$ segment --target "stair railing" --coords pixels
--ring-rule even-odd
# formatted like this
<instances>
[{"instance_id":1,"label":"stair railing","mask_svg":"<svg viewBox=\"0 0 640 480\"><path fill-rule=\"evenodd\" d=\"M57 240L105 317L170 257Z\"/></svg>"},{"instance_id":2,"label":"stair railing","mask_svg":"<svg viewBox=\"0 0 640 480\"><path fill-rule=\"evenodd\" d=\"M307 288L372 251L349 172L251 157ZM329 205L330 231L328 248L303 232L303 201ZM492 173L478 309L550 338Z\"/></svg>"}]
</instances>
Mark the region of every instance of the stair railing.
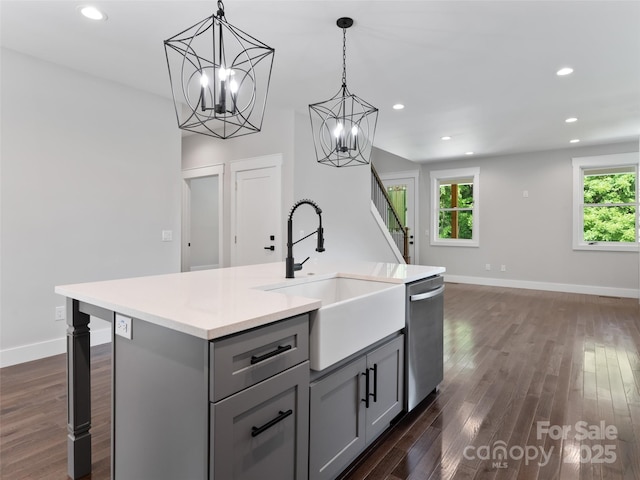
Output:
<instances>
[{"instance_id":1,"label":"stair railing","mask_svg":"<svg viewBox=\"0 0 640 480\"><path fill-rule=\"evenodd\" d=\"M408 230L401 222L400 217L393 204L382 181L379 176L373 164L371 164L372 179L371 182L371 190L372 200L398 248L407 264L410 263Z\"/></svg>"}]
</instances>

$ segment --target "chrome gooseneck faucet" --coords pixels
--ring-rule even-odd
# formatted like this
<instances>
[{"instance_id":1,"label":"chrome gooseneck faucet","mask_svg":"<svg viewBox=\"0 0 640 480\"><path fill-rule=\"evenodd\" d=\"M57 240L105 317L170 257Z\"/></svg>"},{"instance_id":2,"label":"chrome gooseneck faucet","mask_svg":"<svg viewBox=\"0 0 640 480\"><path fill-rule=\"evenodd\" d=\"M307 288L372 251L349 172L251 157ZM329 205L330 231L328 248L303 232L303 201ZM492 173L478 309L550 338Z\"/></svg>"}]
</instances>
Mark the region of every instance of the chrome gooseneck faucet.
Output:
<instances>
[{"instance_id":1,"label":"chrome gooseneck faucet","mask_svg":"<svg viewBox=\"0 0 640 480\"><path fill-rule=\"evenodd\" d=\"M321 210L315 202L307 199L303 199L295 203L290 212L287 225L287 246L286 269L286 278L294 278L294 272L301 270L303 265L309 258L308 256L302 263L295 263L293 256L293 245L317 233L317 243L316 252L325 252L324 243ZM319 226L317 230L305 236L294 242L292 241L293 231L293 223L292 219L294 213L299 206L304 204L307 204L313 207L319 218Z\"/></svg>"}]
</instances>

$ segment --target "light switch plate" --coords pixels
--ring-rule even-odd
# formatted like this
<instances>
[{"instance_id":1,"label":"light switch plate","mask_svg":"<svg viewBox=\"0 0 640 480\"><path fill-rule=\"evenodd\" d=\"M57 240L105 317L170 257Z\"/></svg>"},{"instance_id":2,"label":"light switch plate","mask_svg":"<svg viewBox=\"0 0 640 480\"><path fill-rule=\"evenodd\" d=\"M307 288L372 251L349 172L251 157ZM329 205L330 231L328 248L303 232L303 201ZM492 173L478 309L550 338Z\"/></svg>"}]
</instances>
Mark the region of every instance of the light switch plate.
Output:
<instances>
[{"instance_id":1,"label":"light switch plate","mask_svg":"<svg viewBox=\"0 0 640 480\"><path fill-rule=\"evenodd\" d=\"M163 230L162 233L162 240L163 242L167 242L172 241L172 230Z\"/></svg>"},{"instance_id":2,"label":"light switch plate","mask_svg":"<svg viewBox=\"0 0 640 480\"><path fill-rule=\"evenodd\" d=\"M121 336L130 340L132 339L132 319L117 313L116 312L114 326L115 330L115 334Z\"/></svg>"}]
</instances>

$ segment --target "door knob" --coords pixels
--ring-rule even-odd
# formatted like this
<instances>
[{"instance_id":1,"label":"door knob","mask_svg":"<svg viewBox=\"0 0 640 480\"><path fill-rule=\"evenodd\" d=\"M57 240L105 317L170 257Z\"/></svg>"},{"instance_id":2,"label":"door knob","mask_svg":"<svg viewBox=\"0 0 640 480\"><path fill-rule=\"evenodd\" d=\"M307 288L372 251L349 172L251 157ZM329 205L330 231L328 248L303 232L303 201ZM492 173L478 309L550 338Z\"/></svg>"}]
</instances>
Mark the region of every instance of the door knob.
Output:
<instances>
[{"instance_id":1,"label":"door knob","mask_svg":"<svg viewBox=\"0 0 640 480\"><path fill-rule=\"evenodd\" d=\"M265 246L264 249L267 250L273 251L275 250L275 246L271 245L272 246Z\"/></svg>"}]
</instances>

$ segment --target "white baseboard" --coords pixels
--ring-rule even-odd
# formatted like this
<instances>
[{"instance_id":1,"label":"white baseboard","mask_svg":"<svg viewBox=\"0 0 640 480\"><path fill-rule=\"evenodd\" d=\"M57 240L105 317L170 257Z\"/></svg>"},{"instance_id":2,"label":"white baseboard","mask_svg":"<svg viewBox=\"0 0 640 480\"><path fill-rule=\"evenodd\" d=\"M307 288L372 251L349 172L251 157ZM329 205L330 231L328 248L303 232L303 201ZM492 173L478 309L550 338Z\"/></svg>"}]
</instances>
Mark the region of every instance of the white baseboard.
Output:
<instances>
[{"instance_id":1,"label":"white baseboard","mask_svg":"<svg viewBox=\"0 0 640 480\"><path fill-rule=\"evenodd\" d=\"M191 266L190 269L192 271L199 271L203 270L216 269L220 268L220 265L218 264L211 264L209 265L195 266Z\"/></svg>"},{"instance_id":2,"label":"white baseboard","mask_svg":"<svg viewBox=\"0 0 640 480\"><path fill-rule=\"evenodd\" d=\"M55 355L66 353L66 348L67 342L66 337L25 345L18 347L0 350L0 367L5 367L40 359ZM111 342L111 328L105 328L97 330L91 330L91 346L98 345Z\"/></svg>"},{"instance_id":3,"label":"white baseboard","mask_svg":"<svg viewBox=\"0 0 640 480\"><path fill-rule=\"evenodd\" d=\"M572 293L631 298L639 298L639 291L635 289L609 287L585 285L569 284L503 279L445 274L445 281L455 283L460 283L503 287L528 289Z\"/></svg>"}]
</instances>

